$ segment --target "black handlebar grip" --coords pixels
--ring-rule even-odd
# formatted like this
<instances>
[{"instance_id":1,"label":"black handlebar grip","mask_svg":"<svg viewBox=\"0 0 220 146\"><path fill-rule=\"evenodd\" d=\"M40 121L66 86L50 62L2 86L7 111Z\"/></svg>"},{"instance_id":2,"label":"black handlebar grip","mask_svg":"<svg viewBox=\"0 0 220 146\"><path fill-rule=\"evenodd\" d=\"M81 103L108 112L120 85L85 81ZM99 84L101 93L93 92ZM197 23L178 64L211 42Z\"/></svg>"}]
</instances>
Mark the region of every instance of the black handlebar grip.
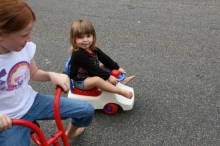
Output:
<instances>
[{"instance_id":1,"label":"black handlebar grip","mask_svg":"<svg viewBox=\"0 0 220 146\"><path fill-rule=\"evenodd\" d=\"M56 89L59 88L63 91L63 89L59 84L58 86L57 84Z\"/></svg>"}]
</instances>

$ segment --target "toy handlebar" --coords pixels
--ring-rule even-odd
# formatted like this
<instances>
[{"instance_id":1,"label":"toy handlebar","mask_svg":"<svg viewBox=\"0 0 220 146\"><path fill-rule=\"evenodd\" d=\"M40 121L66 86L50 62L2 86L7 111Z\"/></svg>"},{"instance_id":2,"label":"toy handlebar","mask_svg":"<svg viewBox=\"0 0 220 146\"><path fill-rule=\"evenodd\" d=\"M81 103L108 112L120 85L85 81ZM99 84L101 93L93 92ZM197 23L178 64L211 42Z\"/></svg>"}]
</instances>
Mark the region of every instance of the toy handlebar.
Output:
<instances>
[{"instance_id":1,"label":"toy handlebar","mask_svg":"<svg viewBox=\"0 0 220 146\"><path fill-rule=\"evenodd\" d=\"M123 73L121 73L121 74L118 78L121 83L125 78L127 76Z\"/></svg>"},{"instance_id":2,"label":"toy handlebar","mask_svg":"<svg viewBox=\"0 0 220 146\"><path fill-rule=\"evenodd\" d=\"M121 73L117 70L108 70L107 72L114 76L114 77L118 78L121 83L125 78L127 76L123 73Z\"/></svg>"}]
</instances>

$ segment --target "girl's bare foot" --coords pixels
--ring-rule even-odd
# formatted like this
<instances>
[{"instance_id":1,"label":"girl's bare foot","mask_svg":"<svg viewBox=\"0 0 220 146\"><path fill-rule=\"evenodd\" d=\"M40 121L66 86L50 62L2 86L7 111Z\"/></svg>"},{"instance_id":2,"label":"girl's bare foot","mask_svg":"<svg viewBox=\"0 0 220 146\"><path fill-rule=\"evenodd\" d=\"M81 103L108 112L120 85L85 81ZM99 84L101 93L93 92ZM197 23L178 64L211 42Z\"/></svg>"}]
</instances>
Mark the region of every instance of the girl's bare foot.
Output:
<instances>
[{"instance_id":1,"label":"girl's bare foot","mask_svg":"<svg viewBox=\"0 0 220 146\"><path fill-rule=\"evenodd\" d=\"M134 76L128 76L130 77L127 77L120 83L125 85L134 78L136 77Z\"/></svg>"},{"instance_id":2,"label":"girl's bare foot","mask_svg":"<svg viewBox=\"0 0 220 146\"><path fill-rule=\"evenodd\" d=\"M73 135L68 135L68 132L66 131L67 138L70 139L74 138L80 135L84 132L85 129L83 128L78 128Z\"/></svg>"},{"instance_id":3,"label":"girl's bare foot","mask_svg":"<svg viewBox=\"0 0 220 146\"><path fill-rule=\"evenodd\" d=\"M121 95L127 98L131 99L133 96L132 92L124 90L122 90L122 94Z\"/></svg>"}]
</instances>

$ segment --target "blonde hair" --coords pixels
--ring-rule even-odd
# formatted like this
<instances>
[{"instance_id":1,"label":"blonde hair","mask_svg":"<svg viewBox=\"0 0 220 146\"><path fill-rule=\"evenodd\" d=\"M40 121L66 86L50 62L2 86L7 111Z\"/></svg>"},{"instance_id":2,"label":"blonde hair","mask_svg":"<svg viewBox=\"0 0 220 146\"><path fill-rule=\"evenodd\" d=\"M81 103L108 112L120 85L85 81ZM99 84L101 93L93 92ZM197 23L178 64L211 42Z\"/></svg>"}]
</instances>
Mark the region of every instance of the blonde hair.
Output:
<instances>
[{"instance_id":1,"label":"blonde hair","mask_svg":"<svg viewBox=\"0 0 220 146\"><path fill-rule=\"evenodd\" d=\"M35 21L36 20L34 12L31 9L24 1L20 0L0 0L0 31L7 33L15 32L24 29L31 21Z\"/></svg>"},{"instance_id":2,"label":"blonde hair","mask_svg":"<svg viewBox=\"0 0 220 146\"><path fill-rule=\"evenodd\" d=\"M98 45L97 46L96 37L96 33L93 26L91 22L87 20L77 20L73 22L71 26L70 33L70 39L71 47L69 51L69 53L73 53L71 52L78 50L79 48L76 44L76 38L86 34L90 34L93 35L93 42L90 49L92 50L96 50Z\"/></svg>"}]
</instances>

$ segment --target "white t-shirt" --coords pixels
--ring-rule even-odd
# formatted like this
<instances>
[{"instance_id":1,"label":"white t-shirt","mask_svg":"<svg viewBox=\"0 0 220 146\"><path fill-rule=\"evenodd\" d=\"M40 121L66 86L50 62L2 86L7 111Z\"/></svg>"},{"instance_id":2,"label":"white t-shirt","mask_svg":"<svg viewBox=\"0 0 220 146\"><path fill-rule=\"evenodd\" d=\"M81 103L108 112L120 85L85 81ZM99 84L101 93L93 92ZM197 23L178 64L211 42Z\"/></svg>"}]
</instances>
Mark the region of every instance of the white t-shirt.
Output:
<instances>
[{"instance_id":1,"label":"white t-shirt","mask_svg":"<svg viewBox=\"0 0 220 146\"><path fill-rule=\"evenodd\" d=\"M30 61L34 56L36 49L36 45L32 42L28 42L24 48L19 52L14 52L12 51L6 54L0 54L0 113L2 113L7 114L10 118L14 119L15 118L20 118L24 115L25 115L32 105L35 99L37 92L36 93L28 83L30 79Z\"/></svg>"}]
</instances>

